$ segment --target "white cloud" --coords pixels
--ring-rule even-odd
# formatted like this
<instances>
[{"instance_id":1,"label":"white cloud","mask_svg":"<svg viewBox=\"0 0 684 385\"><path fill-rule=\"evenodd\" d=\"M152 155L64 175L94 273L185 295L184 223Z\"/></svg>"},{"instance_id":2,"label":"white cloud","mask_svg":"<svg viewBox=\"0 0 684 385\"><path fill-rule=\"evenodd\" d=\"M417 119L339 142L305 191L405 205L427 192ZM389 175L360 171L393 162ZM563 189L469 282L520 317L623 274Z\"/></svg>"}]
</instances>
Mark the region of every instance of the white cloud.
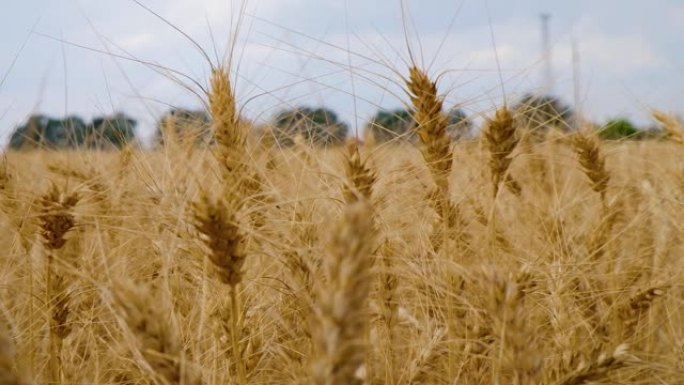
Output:
<instances>
[{"instance_id":1,"label":"white cloud","mask_svg":"<svg viewBox=\"0 0 684 385\"><path fill-rule=\"evenodd\" d=\"M673 25L679 25L684 19L684 4L671 4L665 13L665 19L669 21Z\"/></svg>"},{"instance_id":2,"label":"white cloud","mask_svg":"<svg viewBox=\"0 0 684 385\"><path fill-rule=\"evenodd\" d=\"M666 59L658 54L644 38L639 36L621 36L617 37L599 36L595 36L579 42L581 51L587 62L596 66L595 70L599 71L621 75L627 75L631 73L645 70L656 69L666 64Z\"/></svg>"},{"instance_id":3,"label":"white cloud","mask_svg":"<svg viewBox=\"0 0 684 385\"><path fill-rule=\"evenodd\" d=\"M624 33L613 32L604 20L595 15L590 14L583 17L576 22L571 33L562 41L554 47L554 63L558 69L571 73L572 63L572 40L575 40L580 57L582 71L604 74L609 77L625 77L638 74L644 71L661 69L668 64L667 54L658 51L656 47L646 34Z\"/></svg>"},{"instance_id":4,"label":"white cloud","mask_svg":"<svg viewBox=\"0 0 684 385\"><path fill-rule=\"evenodd\" d=\"M117 45L121 47L127 51L135 51L144 49L153 46L156 42L155 38L153 33L147 32L142 32L134 34L120 37L116 40Z\"/></svg>"}]
</instances>

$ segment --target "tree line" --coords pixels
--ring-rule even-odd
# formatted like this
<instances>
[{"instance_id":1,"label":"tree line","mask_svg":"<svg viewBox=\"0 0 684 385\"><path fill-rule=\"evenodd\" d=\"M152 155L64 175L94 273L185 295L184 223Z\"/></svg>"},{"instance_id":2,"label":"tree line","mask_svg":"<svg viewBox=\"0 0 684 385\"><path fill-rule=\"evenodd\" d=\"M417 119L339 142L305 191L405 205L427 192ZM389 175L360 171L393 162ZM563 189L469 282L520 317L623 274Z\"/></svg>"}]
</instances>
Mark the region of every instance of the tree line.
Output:
<instances>
[{"instance_id":1,"label":"tree line","mask_svg":"<svg viewBox=\"0 0 684 385\"><path fill-rule=\"evenodd\" d=\"M31 115L23 125L16 127L10 139L9 148L20 149L41 147L56 148L120 148L136 139L135 129L137 125L137 120L120 113L109 116L98 117L87 123L79 116L69 116L63 119L50 118L44 115ZM273 117L269 123L258 128L262 133L271 135L273 140L282 146L292 145L298 136L310 143L324 146L342 143L349 135L349 126L332 110L321 107L299 107L281 111ZM527 94L511 107L518 117L520 126L532 135L545 136L550 130L571 131L578 125L573 109L556 97ZM156 145L163 145L169 139L211 144L210 117L206 111L176 108L167 112L158 120L154 140ZM410 109L379 110L365 125L366 135L377 142L398 141L415 141L415 123ZM658 136L654 130L641 130L628 120L620 118L609 121L595 128L603 139L611 140L632 139L645 139ZM475 128L472 119L462 109L455 107L448 112L448 133L454 141L473 137Z\"/></svg>"},{"instance_id":2,"label":"tree line","mask_svg":"<svg viewBox=\"0 0 684 385\"><path fill-rule=\"evenodd\" d=\"M15 149L38 148L94 148L98 149L107 148L119 148L135 139L135 128L137 124L137 120L120 113L109 116L96 117L90 123L77 116L71 116L61 119L57 119L42 115L32 115L20 126L16 127L10 138L9 147Z\"/></svg>"}]
</instances>

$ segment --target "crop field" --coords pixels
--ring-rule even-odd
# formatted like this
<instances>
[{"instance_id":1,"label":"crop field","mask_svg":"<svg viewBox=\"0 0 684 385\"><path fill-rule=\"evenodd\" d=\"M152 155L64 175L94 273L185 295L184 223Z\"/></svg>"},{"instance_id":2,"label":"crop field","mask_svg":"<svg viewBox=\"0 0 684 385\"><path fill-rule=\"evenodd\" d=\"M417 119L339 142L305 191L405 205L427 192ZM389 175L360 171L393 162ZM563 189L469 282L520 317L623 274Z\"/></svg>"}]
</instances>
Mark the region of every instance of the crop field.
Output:
<instances>
[{"instance_id":1,"label":"crop field","mask_svg":"<svg viewBox=\"0 0 684 385\"><path fill-rule=\"evenodd\" d=\"M240 67L228 60L214 62L207 57L206 79L199 81L204 111L175 110L161 120L156 145L147 147L122 137L135 135L130 119L122 114L85 121L31 116L0 157L0 384L238 385L303 384L328 385L458 385L684 384L684 125L681 119L656 110L649 111L659 130L629 132L623 122L614 123L610 136L580 118L570 121L550 99L532 106L502 104L480 114L481 122L468 121L446 106L446 88L438 74L406 53L405 68L392 68L392 86L400 86L406 109L398 119L389 112L370 122L362 139L324 109L303 109L280 114L272 125L249 122L235 85ZM167 22L136 0L138 7ZM162 72L161 65L139 62ZM468 136L455 132L468 125Z\"/></svg>"},{"instance_id":2,"label":"crop field","mask_svg":"<svg viewBox=\"0 0 684 385\"><path fill-rule=\"evenodd\" d=\"M319 149L300 141L287 149L249 136L244 126L229 119L212 122L218 144L206 148L169 143L160 150L86 151L34 151L5 153L1 170L1 329L0 370L2 383L197 384L381 383L386 384L486 384L679 383L683 380L682 235L684 168L681 144L669 141L601 143L589 135L560 136L543 142L516 139L514 122L503 108L487 124L482 140L452 144L441 140L435 116L417 127L424 144L392 143Z\"/></svg>"}]
</instances>

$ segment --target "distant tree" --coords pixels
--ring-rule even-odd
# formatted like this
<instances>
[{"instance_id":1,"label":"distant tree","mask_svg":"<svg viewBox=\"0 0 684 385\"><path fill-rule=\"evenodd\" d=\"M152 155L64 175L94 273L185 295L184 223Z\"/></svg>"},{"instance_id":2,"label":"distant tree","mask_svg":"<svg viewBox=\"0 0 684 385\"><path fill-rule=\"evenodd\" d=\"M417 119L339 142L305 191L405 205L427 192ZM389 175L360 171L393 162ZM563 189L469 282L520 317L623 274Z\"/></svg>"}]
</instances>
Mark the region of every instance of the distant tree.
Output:
<instances>
[{"instance_id":1,"label":"distant tree","mask_svg":"<svg viewBox=\"0 0 684 385\"><path fill-rule=\"evenodd\" d=\"M10 148L19 149L39 146L46 141L46 131L49 119L49 118L43 115L31 115L23 125L16 127L10 138Z\"/></svg>"},{"instance_id":2,"label":"distant tree","mask_svg":"<svg viewBox=\"0 0 684 385\"><path fill-rule=\"evenodd\" d=\"M667 134L659 126L655 125L650 125L646 127L641 127L636 137L640 140L658 140L667 139Z\"/></svg>"},{"instance_id":3,"label":"distant tree","mask_svg":"<svg viewBox=\"0 0 684 385\"><path fill-rule=\"evenodd\" d=\"M398 109L394 110L379 110L367 124L365 129L372 135L374 140L378 142L386 142L392 140L400 139L414 142L418 139L414 131L416 124L411 111L407 109ZM473 124L464 111L458 108L453 108L447 113L448 123L447 131L452 140L460 140L472 135Z\"/></svg>"},{"instance_id":4,"label":"distant tree","mask_svg":"<svg viewBox=\"0 0 684 385\"><path fill-rule=\"evenodd\" d=\"M604 125L599 128L599 137L606 140L638 139L641 139L641 131L629 120L625 118L620 118L607 121Z\"/></svg>"},{"instance_id":5,"label":"distant tree","mask_svg":"<svg viewBox=\"0 0 684 385\"><path fill-rule=\"evenodd\" d=\"M574 130L574 113L572 109L558 98L550 95L545 95L539 96L531 94L526 94L511 108L517 113L522 128L535 136L542 137L546 135L550 129L557 129L563 132L568 132Z\"/></svg>"},{"instance_id":6,"label":"distant tree","mask_svg":"<svg viewBox=\"0 0 684 385\"><path fill-rule=\"evenodd\" d=\"M74 136L67 132L67 126L64 120L52 119L48 119L47 124L44 131L44 141L46 146L58 148L64 148L68 147L69 143L69 138Z\"/></svg>"},{"instance_id":7,"label":"distant tree","mask_svg":"<svg viewBox=\"0 0 684 385\"><path fill-rule=\"evenodd\" d=\"M44 115L31 115L24 124L16 128L10 139L10 148L16 149L37 147L60 148L75 147L81 144L85 134L86 128L85 122L79 116L70 116L64 119L56 119L50 118Z\"/></svg>"},{"instance_id":8,"label":"distant tree","mask_svg":"<svg viewBox=\"0 0 684 385\"><path fill-rule=\"evenodd\" d=\"M81 118L77 116L68 116L68 117L58 122L63 128L66 137L63 147L78 147L83 146L87 133L88 127L85 121Z\"/></svg>"},{"instance_id":9,"label":"distant tree","mask_svg":"<svg viewBox=\"0 0 684 385\"><path fill-rule=\"evenodd\" d=\"M472 135L473 124L464 111L458 108L454 108L448 112L448 124L447 130L450 137L455 141L465 139Z\"/></svg>"},{"instance_id":10,"label":"distant tree","mask_svg":"<svg viewBox=\"0 0 684 385\"><path fill-rule=\"evenodd\" d=\"M397 109L393 110L379 110L366 125L365 130L371 134L375 141L380 142L385 142L397 139L412 140L416 137L412 130L415 126L415 122L410 111L406 109Z\"/></svg>"},{"instance_id":11,"label":"distant tree","mask_svg":"<svg viewBox=\"0 0 684 385\"><path fill-rule=\"evenodd\" d=\"M282 111L273 118L272 125L273 134L277 142L281 145L292 145L296 136L301 135L307 140L315 144L323 145L336 144L342 143L346 137L348 132L348 127L345 123L340 121L338 117L333 111L323 108L300 107L295 109Z\"/></svg>"},{"instance_id":12,"label":"distant tree","mask_svg":"<svg viewBox=\"0 0 684 385\"><path fill-rule=\"evenodd\" d=\"M87 125L82 118L75 116L69 116L63 119L55 119L39 114L30 116L25 123L17 127L11 136L9 146L13 149L21 149L42 147L51 148L64 148L87 147L103 148L112 146L121 147L135 137L134 129L136 121L122 114L118 114L108 117L97 118Z\"/></svg>"},{"instance_id":13,"label":"distant tree","mask_svg":"<svg viewBox=\"0 0 684 385\"><path fill-rule=\"evenodd\" d=\"M159 145L163 145L166 138L172 138L181 142L208 143L211 141L210 119L208 113L203 110L192 110L176 108L169 111L162 116L157 123L157 128L155 134L155 143Z\"/></svg>"},{"instance_id":14,"label":"distant tree","mask_svg":"<svg viewBox=\"0 0 684 385\"><path fill-rule=\"evenodd\" d=\"M97 117L86 127L86 133L84 137L84 143L87 147L96 148L109 148L111 147L120 148L124 146L135 138L135 129L137 121L121 113L117 113L111 116Z\"/></svg>"}]
</instances>

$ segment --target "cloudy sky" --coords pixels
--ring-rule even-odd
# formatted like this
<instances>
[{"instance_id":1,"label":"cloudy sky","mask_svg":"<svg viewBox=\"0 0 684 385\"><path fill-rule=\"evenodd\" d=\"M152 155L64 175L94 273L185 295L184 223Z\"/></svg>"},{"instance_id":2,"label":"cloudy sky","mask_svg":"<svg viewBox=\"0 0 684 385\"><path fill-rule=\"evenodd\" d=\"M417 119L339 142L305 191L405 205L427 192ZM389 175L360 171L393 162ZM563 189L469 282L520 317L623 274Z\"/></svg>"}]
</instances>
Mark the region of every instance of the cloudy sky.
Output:
<instances>
[{"instance_id":1,"label":"cloudy sky","mask_svg":"<svg viewBox=\"0 0 684 385\"><path fill-rule=\"evenodd\" d=\"M571 1L523 0L251 0L245 5L236 0L139 0L142 6L131 0L5 0L0 15L0 135L4 143L15 125L34 112L57 116L77 114L87 119L121 110L139 119L142 137L149 136L159 115L173 106L199 108L211 63L225 62L230 55L239 100L247 117L264 122L280 110L298 105L329 106L354 127L360 127L379 108L398 108L408 99L399 85L411 59L437 76L448 105L458 105L477 118L488 114L505 100L512 102L523 93L541 90L544 78L540 31L540 13L551 13L550 27L552 53L553 93L574 104L589 118L596 120L625 116L647 125L650 106L680 113L684 112L684 27L684 0L583 0ZM573 41L579 54L577 99L573 79L572 51ZM169 21L170 27L154 13Z\"/></svg>"}]
</instances>

